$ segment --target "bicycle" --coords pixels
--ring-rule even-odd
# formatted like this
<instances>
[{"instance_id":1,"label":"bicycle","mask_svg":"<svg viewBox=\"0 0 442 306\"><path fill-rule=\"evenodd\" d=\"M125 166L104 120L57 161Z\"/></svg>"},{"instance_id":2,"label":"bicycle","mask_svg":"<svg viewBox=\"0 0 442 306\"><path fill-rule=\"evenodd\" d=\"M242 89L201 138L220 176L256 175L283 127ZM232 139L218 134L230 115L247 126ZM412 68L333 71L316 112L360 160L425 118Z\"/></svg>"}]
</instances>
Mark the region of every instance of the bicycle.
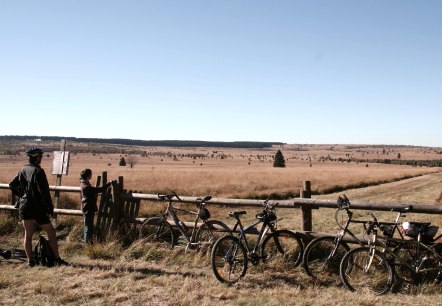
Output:
<instances>
[{"instance_id":1,"label":"bicycle","mask_svg":"<svg viewBox=\"0 0 442 306\"><path fill-rule=\"evenodd\" d=\"M21 249L18 249L14 247L15 248L5 249L0 249L0 257L1 257L5 260L9 260L14 259L22 261L27 261L27 257L25 251Z\"/></svg>"},{"instance_id":2,"label":"bicycle","mask_svg":"<svg viewBox=\"0 0 442 306\"><path fill-rule=\"evenodd\" d=\"M343 258L340 265L340 277L345 287L351 291L368 289L378 295L388 292L392 287L395 280L401 280L408 284L414 284L425 281L430 281L439 282L442 277L442 255L441 257L442 244L436 242L442 235L434 239L434 237L439 227L429 225L432 223L411 222L415 230L413 234L404 230L406 236L413 239L407 239L378 236L379 223L374 215L371 213L373 220L369 225L367 232L371 237L367 246L356 248L348 252Z\"/></svg>"},{"instance_id":3,"label":"bicycle","mask_svg":"<svg viewBox=\"0 0 442 306\"><path fill-rule=\"evenodd\" d=\"M176 242L174 232L167 218L170 217L175 227L181 234L185 241L186 245L185 251L191 248L206 251L210 248L219 236L219 233L230 233L229 227L221 221L215 220L209 220L210 216L209 210L205 207L207 203L213 197L209 196L196 199L198 211L193 211L186 209L173 206L173 199L177 199L178 201L182 201L178 195L174 192L173 194L163 195L158 195L159 199L163 201L168 201L166 209L161 215L149 218L143 222L140 231L141 237L146 241L153 241L166 244L173 248ZM189 214L196 215L191 232L186 225L177 217L177 210ZM198 227L198 222L202 220L202 225Z\"/></svg>"},{"instance_id":4,"label":"bicycle","mask_svg":"<svg viewBox=\"0 0 442 306\"><path fill-rule=\"evenodd\" d=\"M229 215L237 220L232 232L240 231L237 236L230 235L219 238L215 243L212 249L211 258L211 265L215 276L220 282L231 284L236 282L246 274L249 260L255 266L262 261L269 267L285 271L292 269L299 265L303 254L303 245L299 235L288 230L276 230L277 218L275 208L278 203L272 206L266 200L263 204L263 211L255 216L257 221L246 228L243 227L240 218L247 211L240 211L230 212ZM246 233L250 233L261 222L262 226L253 248L249 244ZM270 234L266 235L270 230Z\"/></svg>"},{"instance_id":5,"label":"bicycle","mask_svg":"<svg viewBox=\"0 0 442 306\"><path fill-rule=\"evenodd\" d=\"M351 202L344 193L343 195L338 197L338 208L335 214L335 219L337 224L341 229L336 236L324 236L313 239L307 246L304 252L303 261L303 267L306 273L316 281L323 284L338 284L340 281L340 272L339 274L340 263L345 254L352 248L343 240L346 235L350 235L359 246L364 246L367 244L358 238L349 228L350 223L362 224L366 229L366 224L370 221L357 220L353 220L353 212L350 210ZM398 213L393 223L383 222L379 224L383 231L384 236L393 237L394 233L398 233L403 238L398 226L399 219L405 215L402 215L413 207L411 206L401 209L393 209ZM346 216L346 221L343 226L338 219L343 212Z\"/></svg>"}]
</instances>

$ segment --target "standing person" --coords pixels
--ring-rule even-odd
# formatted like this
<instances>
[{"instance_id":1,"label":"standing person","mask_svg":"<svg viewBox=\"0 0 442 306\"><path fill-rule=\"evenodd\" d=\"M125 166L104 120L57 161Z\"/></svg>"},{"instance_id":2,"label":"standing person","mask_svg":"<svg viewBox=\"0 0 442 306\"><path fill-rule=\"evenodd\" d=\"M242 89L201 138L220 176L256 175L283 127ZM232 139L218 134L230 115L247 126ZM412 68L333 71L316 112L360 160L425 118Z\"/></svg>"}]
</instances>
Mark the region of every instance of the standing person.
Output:
<instances>
[{"instance_id":1,"label":"standing person","mask_svg":"<svg viewBox=\"0 0 442 306\"><path fill-rule=\"evenodd\" d=\"M24 245L29 267L36 266L32 256L32 239L35 228L35 223L39 224L46 232L48 237L49 243L55 259L55 265L68 265L68 263L60 258L57 239L55 230L49 219L53 214L54 209L47 179L45 172L40 166L42 158L43 152L40 148L33 147L26 152L30 164L23 166L16 176L10 181L9 186L14 194L20 198L18 204L20 218L24 226L25 232L24 241Z\"/></svg>"},{"instance_id":2,"label":"standing person","mask_svg":"<svg viewBox=\"0 0 442 306\"><path fill-rule=\"evenodd\" d=\"M97 203L97 195L108 188L112 182L107 182L104 186L98 187L94 187L90 184L90 180L92 177L92 170L87 168L81 171L80 174L81 201L81 206L83 214L84 220L84 242L89 243L93 243L94 221L95 214L98 210Z\"/></svg>"}]
</instances>

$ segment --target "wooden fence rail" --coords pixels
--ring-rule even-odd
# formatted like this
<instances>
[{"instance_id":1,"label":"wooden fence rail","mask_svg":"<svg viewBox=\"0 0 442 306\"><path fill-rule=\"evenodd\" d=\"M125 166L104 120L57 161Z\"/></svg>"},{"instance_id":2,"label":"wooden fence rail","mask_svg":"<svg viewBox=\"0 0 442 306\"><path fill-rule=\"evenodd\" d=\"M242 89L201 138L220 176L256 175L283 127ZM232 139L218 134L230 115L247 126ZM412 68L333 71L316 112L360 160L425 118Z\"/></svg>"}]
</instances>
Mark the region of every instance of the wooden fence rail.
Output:
<instances>
[{"instance_id":1,"label":"wooden fence rail","mask_svg":"<svg viewBox=\"0 0 442 306\"><path fill-rule=\"evenodd\" d=\"M338 207L336 199L326 200L310 199L311 191L310 182L305 181L301 189L301 198L297 198L286 200L271 200L268 202L272 204L279 203L278 208L297 209L301 209L301 223L303 232L311 234L312 237L316 236L313 230L312 209L326 208L335 209ZM412 205L411 213L436 214L442 214L442 206L431 204L387 204L365 203L356 201L352 201L352 208L358 210L387 211ZM146 194L137 192L127 191L123 188L123 178L120 177L118 183L113 184L113 192L110 201L118 205L125 205L125 209L129 209L125 203L131 203L130 211L134 211L133 206L133 201L159 201L158 195L154 194ZM244 199L216 198L212 198L209 205L216 205L236 207L262 207L262 200ZM74 193L80 193L80 187L64 186L50 186L51 191ZM55 208L54 213L62 215L67 215L82 216L81 210L63 209ZM180 196L181 200L186 203L195 203L197 197ZM0 205L0 210L15 210L12 202L8 205ZM112 210L113 218L120 218L118 210ZM0 189L9 189L9 184L0 184ZM119 220L114 220L112 227L115 231L115 224L118 224ZM106 173L103 173L103 184L105 183ZM141 220L136 216L132 216L134 220ZM135 210L137 215L139 210Z\"/></svg>"}]
</instances>

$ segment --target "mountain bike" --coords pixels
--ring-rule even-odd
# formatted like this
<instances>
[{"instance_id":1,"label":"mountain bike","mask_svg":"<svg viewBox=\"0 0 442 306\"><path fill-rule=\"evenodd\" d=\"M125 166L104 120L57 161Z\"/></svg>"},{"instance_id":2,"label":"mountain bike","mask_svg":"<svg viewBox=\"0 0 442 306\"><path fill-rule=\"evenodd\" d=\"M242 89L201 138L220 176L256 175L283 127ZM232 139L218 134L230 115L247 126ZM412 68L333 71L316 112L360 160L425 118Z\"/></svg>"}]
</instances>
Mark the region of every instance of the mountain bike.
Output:
<instances>
[{"instance_id":1,"label":"mountain bike","mask_svg":"<svg viewBox=\"0 0 442 306\"><path fill-rule=\"evenodd\" d=\"M439 282L442 277L442 258L441 253L442 247L442 243L436 243L442 235L433 238L438 230L438 226L430 226L432 223L411 222L414 232L404 230L405 235L413 239L404 239L378 236L379 224L375 216L371 214L373 220L369 225L366 233L370 235L368 246L356 248L348 252L343 258L340 265L340 273L341 279L345 287L351 291L364 290L369 290L379 295L388 292L391 288L395 279L400 280L411 285L424 282Z\"/></svg>"},{"instance_id":2,"label":"mountain bike","mask_svg":"<svg viewBox=\"0 0 442 306\"><path fill-rule=\"evenodd\" d=\"M173 206L173 199L182 201L178 195L174 192L173 194L162 195L158 195L159 199L163 201L168 201L166 209L161 215L149 218L144 221L140 230L140 236L146 241L153 241L166 244L171 248L175 246L177 238L170 223L174 224L174 226L185 240L186 247L185 252L189 249L197 249L201 251L207 251L220 236L231 232L228 226L222 222L217 220L209 220L210 216L210 211L206 208L207 202L211 201L211 196L196 199L198 210L194 211ZM195 218L192 230L187 227L185 223L180 220L177 215L178 210L179 211L196 216ZM198 221L202 221L202 225L198 226ZM167 221L169 216L172 222Z\"/></svg>"},{"instance_id":3,"label":"mountain bike","mask_svg":"<svg viewBox=\"0 0 442 306\"><path fill-rule=\"evenodd\" d=\"M212 248L211 259L212 269L216 278L221 282L231 284L236 282L246 274L249 261L254 265L258 265L261 261L265 263L268 268L284 271L290 270L298 266L301 261L303 252L303 244L298 234L288 230L277 230L277 218L275 208L278 203L272 206L265 200L262 212L256 215L257 221L246 228L243 227L240 218L247 211L240 211L230 212L229 216L236 219L236 223L233 229L233 233L239 230L238 236L231 235L222 237L217 240ZM254 245L250 244L247 236L259 223L263 223L257 239Z\"/></svg>"},{"instance_id":4,"label":"mountain bike","mask_svg":"<svg viewBox=\"0 0 442 306\"><path fill-rule=\"evenodd\" d=\"M338 208L335 214L335 219L337 224L342 230L335 236L324 236L313 239L307 246L304 252L303 261L303 267L306 273L316 281L323 284L337 284L341 281L339 270L341 261L345 254L350 250L350 246L342 239L349 234L359 246L364 246L367 244L360 240L349 228L349 224L362 224L365 229L369 221L357 220L353 220L353 212L350 210L351 202L344 193L343 195L338 197ZM393 209L398 213L394 222L379 222L378 224L386 237L392 237L396 232L403 239L402 233L399 231L398 222L401 217L404 217L403 213L409 211L413 206L399 209ZM343 226L340 217L346 220Z\"/></svg>"}]
</instances>

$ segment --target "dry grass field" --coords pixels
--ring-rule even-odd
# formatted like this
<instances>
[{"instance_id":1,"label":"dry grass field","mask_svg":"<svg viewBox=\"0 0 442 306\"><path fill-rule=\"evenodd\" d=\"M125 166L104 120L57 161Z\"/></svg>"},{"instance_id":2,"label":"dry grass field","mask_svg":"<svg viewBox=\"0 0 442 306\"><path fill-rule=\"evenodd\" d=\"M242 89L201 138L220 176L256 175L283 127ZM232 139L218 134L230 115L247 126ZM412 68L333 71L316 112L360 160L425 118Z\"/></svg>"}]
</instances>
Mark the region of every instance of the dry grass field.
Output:
<instances>
[{"instance_id":1,"label":"dry grass field","mask_svg":"<svg viewBox=\"0 0 442 306\"><path fill-rule=\"evenodd\" d=\"M282 273L265 270L264 266L251 267L244 279L234 286L226 286L219 283L212 274L206 254L184 253L182 246L171 250L138 241L127 247L115 242L86 246L80 242L82 227L80 218L60 216L58 230L62 255L73 264L69 267L51 268L38 267L31 269L21 262L0 261L0 305L7 305L273 305L437 305L442 298L442 288L436 285L419 286L402 293L390 293L384 296L374 296L369 293L355 294L341 287L325 287L314 284L300 268ZM390 203L424 203L435 206L442 192L442 169L356 162L320 161L320 157L329 155L333 157L380 158L384 155L396 156L399 152L402 159L437 159L441 156L438 150L426 148L390 147L383 154L383 148L352 147L323 145L311 146L292 145L280 148L258 150L207 148L146 148L148 152L158 152L144 157L137 155L134 168L118 166L120 154L94 154L84 153L71 156L69 175L62 178L62 185L78 187L78 174L82 168L91 168L96 176L106 170L110 179L124 176L125 188L150 193L160 193L174 190L181 195L192 196L211 195L215 197L264 197L276 194L292 195L298 192L304 180L311 180L315 198L336 200L338 194L345 192L351 200ZM1 213L0 218L0 247L20 246L23 233L15 214ZM25 156L0 156L0 183L7 183L25 161ZM337 228L333 220L334 211L329 209L314 210L314 230L336 232ZM279 226L299 230L299 210L278 209L279 217L285 218ZM287 168L272 168L272 156L277 149L281 149L286 159ZM227 209L210 207L213 215L231 225L231 221L225 217ZM51 185L55 185L55 178L50 174L52 155L42 161ZM428 219L439 225L439 216L409 215L413 220ZM75 207L78 203L78 194L68 194L62 199ZM3 203L9 201L9 193L3 190L0 197ZM379 218L391 219L390 213L382 213ZM195 153L207 156L203 158L188 157ZM153 211L160 211L160 206L152 202ZM255 211L250 211L249 219L253 217ZM347 189L350 187L367 186L363 188Z\"/></svg>"}]
</instances>

